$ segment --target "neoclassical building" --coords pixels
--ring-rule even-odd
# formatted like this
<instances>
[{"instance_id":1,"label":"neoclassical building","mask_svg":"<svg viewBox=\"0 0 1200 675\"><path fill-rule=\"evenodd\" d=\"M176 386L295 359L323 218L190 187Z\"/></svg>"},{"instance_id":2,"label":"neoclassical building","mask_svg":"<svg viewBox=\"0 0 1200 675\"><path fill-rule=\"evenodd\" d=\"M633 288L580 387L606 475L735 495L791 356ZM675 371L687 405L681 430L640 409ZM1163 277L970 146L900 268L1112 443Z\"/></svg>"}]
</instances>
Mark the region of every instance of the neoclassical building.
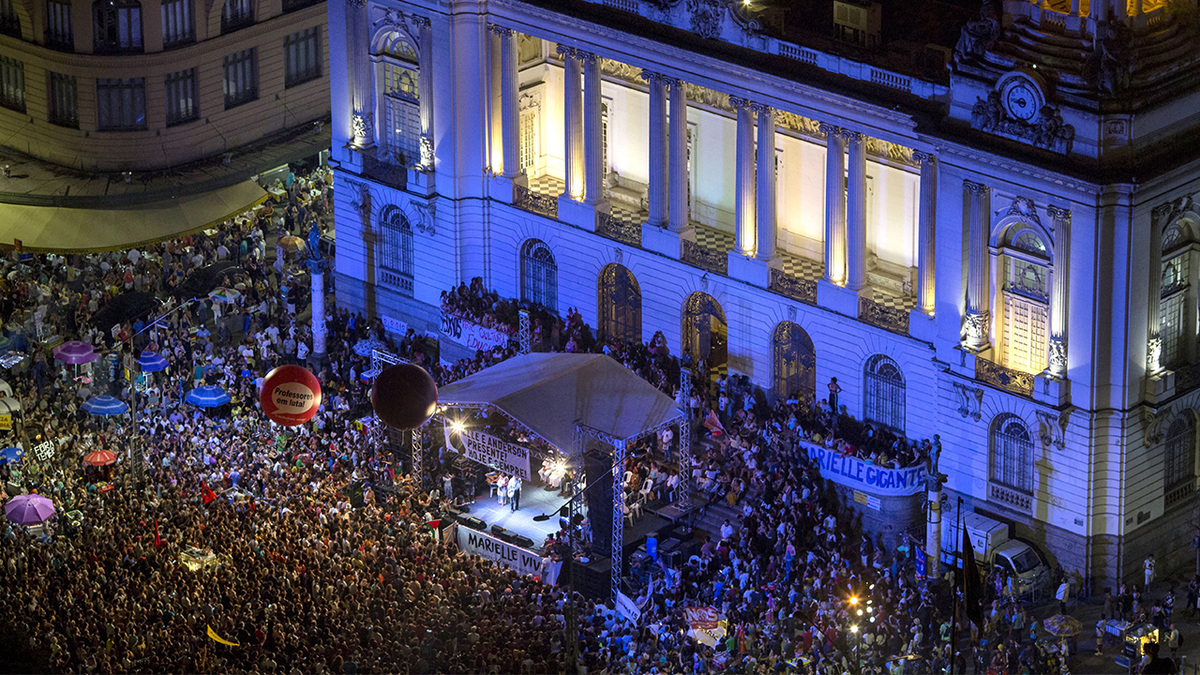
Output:
<instances>
[{"instance_id":1,"label":"neoclassical building","mask_svg":"<svg viewBox=\"0 0 1200 675\"><path fill-rule=\"evenodd\" d=\"M1143 557L1154 552L1163 571L1190 561L1197 469L1199 208L1197 60L1200 52L1190 8L1159 0L1071 2L960 1L879 4L857 0L340 0L330 4L331 72L346 78L332 94L338 233L336 269L339 302L385 317L389 327L439 331L439 292L477 275L503 295L535 301L562 312L573 306L604 335L646 340L661 330L673 347L724 371L744 374L776 395L823 395L835 376L849 413L918 438L941 436L946 489L977 511L1011 524L1063 568L1102 585L1139 573Z\"/></svg>"}]
</instances>

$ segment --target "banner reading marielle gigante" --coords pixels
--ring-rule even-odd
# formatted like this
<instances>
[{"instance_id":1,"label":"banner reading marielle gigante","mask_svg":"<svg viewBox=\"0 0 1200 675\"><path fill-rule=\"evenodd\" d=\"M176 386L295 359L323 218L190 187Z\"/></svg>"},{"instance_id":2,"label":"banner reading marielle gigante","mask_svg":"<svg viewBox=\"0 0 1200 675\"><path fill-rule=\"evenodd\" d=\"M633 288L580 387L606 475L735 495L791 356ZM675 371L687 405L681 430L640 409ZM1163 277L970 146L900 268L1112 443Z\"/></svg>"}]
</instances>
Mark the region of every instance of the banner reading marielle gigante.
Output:
<instances>
[{"instance_id":1,"label":"banner reading marielle gigante","mask_svg":"<svg viewBox=\"0 0 1200 675\"><path fill-rule=\"evenodd\" d=\"M926 491L926 467L922 465L901 469L893 469L877 466L860 459L845 456L835 451L809 443L802 443L811 458L817 462L822 476L838 484L878 496L910 496Z\"/></svg>"}]
</instances>

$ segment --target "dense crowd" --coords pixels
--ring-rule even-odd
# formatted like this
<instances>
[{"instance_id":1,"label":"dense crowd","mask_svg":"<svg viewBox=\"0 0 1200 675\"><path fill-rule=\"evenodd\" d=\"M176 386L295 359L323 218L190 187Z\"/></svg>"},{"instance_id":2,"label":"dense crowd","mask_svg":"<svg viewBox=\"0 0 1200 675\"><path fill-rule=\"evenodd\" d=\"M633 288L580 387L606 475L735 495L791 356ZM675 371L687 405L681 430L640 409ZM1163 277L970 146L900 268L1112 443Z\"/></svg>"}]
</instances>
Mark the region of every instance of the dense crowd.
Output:
<instances>
[{"instance_id":1,"label":"dense crowd","mask_svg":"<svg viewBox=\"0 0 1200 675\"><path fill-rule=\"evenodd\" d=\"M710 535L696 553L673 568L663 563L642 588L640 622L623 621L612 608L576 597L576 617L561 582L554 586L462 553L432 525L449 495L410 482L369 418L369 353L354 350L367 339L428 367L443 384L517 354L515 342L445 365L414 330L390 340L380 323L329 305L327 357L318 371L326 401L312 423L287 430L265 421L254 405L263 375L279 363L310 364L311 329L307 314L308 276L273 243L288 234L327 227L328 179L321 173L288 178L273 200L209 232L126 252L6 261L0 281L0 314L13 342L35 354L8 380L23 408L24 444L39 436L56 441L53 457L0 467L5 482L52 497L60 515L37 532L6 523L0 540L0 619L27 669L57 672L567 673L571 623L577 621L581 673L784 672L837 673L942 672L952 659L979 672L1057 673L1063 666L1006 579L995 571L987 579L983 628L960 626L964 643L951 645L951 584L926 584L911 558L911 546L893 550L867 535L809 459L805 444L815 443L885 466L911 466L939 453L937 438L913 442L849 417L835 399L798 396L772 404L743 377L700 377L687 355L672 356L661 333L644 344L599 338L573 308L563 317L529 305L533 341L540 349L606 353L691 409L701 438L692 467L679 465L677 439L668 432L631 447L625 488L670 501L686 470L707 505L723 501L742 515ZM443 294L443 311L516 336L520 302L502 299L476 279ZM131 446L145 452L146 483L109 489L107 472L81 472L83 454L105 448L127 458ZM163 354L172 367L133 387L123 376L119 357L126 342ZM43 345L54 337L89 340L103 357L84 371L55 362ZM139 401L139 426L83 413L81 402L101 392ZM206 412L180 402L200 382L222 386L232 402ZM701 635L688 627L685 608L714 606L726 620L723 633ZM144 293L163 302L152 311L167 318L149 329L144 313L121 314L128 293ZM566 536L547 539L546 560L575 557ZM429 452L425 476L450 473L448 453ZM180 554L205 558L203 569L191 569ZM684 401L680 377L692 377L691 397ZM237 292L210 298L217 287Z\"/></svg>"}]
</instances>

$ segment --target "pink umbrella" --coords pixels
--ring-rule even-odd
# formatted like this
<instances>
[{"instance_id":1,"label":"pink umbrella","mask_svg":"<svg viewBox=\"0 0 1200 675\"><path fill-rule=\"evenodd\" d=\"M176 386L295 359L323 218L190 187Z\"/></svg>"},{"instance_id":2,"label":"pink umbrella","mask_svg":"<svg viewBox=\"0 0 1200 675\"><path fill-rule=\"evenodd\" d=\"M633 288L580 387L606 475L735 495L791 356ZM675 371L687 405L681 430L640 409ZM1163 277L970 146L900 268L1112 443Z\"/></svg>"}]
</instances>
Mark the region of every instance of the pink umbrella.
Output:
<instances>
[{"instance_id":1,"label":"pink umbrella","mask_svg":"<svg viewBox=\"0 0 1200 675\"><path fill-rule=\"evenodd\" d=\"M76 365L90 363L98 359L99 355L94 350L93 346L87 343L79 341L70 341L53 349L54 358L65 363Z\"/></svg>"},{"instance_id":2,"label":"pink umbrella","mask_svg":"<svg viewBox=\"0 0 1200 675\"><path fill-rule=\"evenodd\" d=\"M22 525L36 525L44 522L54 516L55 508L50 499L34 494L22 494L11 498L5 505L4 510L9 521Z\"/></svg>"}]
</instances>

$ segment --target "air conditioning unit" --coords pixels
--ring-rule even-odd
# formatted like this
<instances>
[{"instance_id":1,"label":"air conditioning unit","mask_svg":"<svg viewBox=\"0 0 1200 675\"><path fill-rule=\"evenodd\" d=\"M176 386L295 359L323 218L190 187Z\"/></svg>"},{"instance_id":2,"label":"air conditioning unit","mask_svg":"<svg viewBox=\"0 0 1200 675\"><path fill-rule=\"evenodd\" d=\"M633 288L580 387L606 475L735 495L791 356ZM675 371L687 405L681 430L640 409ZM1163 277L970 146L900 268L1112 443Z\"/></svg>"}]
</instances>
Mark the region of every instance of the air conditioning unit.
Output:
<instances>
[{"instance_id":1,"label":"air conditioning unit","mask_svg":"<svg viewBox=\"0 0 1200 675\"><path fill-rule=\"evenodd\" d=\"M876 2L853 0L834 0L834 23L837 37L842 40L856 43L871 48L879 46L882 42L881 35L881 5Z\"/></svg>"}]
</instances>

